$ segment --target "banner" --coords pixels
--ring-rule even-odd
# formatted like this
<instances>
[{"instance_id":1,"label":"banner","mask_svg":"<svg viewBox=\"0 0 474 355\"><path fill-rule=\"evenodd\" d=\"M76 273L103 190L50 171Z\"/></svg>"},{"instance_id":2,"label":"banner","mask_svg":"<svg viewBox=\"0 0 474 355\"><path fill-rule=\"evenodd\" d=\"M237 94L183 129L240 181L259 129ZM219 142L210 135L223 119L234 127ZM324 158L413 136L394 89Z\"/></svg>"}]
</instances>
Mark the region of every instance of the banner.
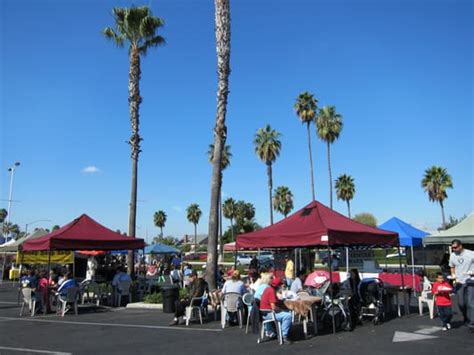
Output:
<instances>
[{"instance_id":1,"label":"banner","mask_svg":"<svg viewBox=\"0 0 474 355\"><path fill-rule=\"evenodd\" d=\"M54 264L70 264L74 263L74 251L36 251L20 252L20 250L17 254L17 263L30 264L48 264L49 257L49 253L51 253L50 263Z\"/></svg>"}]
</instances>

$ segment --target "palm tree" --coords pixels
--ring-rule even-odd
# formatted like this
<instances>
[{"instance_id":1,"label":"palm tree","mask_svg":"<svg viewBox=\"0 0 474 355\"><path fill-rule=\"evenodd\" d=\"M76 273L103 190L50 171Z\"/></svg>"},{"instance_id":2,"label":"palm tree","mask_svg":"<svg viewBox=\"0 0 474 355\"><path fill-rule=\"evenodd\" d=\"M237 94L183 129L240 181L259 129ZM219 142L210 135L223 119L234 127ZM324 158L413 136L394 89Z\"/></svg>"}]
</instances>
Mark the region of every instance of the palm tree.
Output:
<instances>
[{"instance_id":1,"label":"palm tree","mask_svg":"<svg viewBox=\"0 0 474 355\"><path fill-rule=\"evenodd\" d=\"M260 159L265 163L267 167L268 183L269 197L270 213L270 223L273 224L273 217L272 194L273 187L272 174L272 165L275 160L279 156L281 148L281 143L279 139L281 135L268 124L264 128L260 128L257 132L254 137L255 152Z\"/></svg>"},{"instance_id":2,"label":"palm tree","mask_svg":"<svg viewBox=\"0 0 474 355\"><path fill-rule=\"evenodd\" d=\"M302 92L298 97L294 106L295 111L298 116L303 124L306 123L307 127L308 144L310 165L311 182L312 194L313 202L315 199L314 179L312 153L311 144L310 124L314 121L316 114L318 100L314 98L314 95L308 92Z\"/></svg>"},{"instance_id":3,"label":"palm tree","mask_svg":"<svg viewBox=\"0 0 474 355\"><path fill-rule=\"evenodd\" d=\"M0 210L0 223L3 223L5 220L8 214L7 210L3 208L1 209Z\"/></svg>"},{"instance_id":4,"label":"palm tree","mask_svg":"<svg viewBox=\"0 0 474 355\"><path fill-rule=\"evenodd\" d=\"M18 225L11 222L4 222L2 228L2 232L5 237L6 238L12 234L14 234L16 238L20 232L20 229Z\"/></svg>"},{"instance_id":5,"label":"palm tree","mask_svg":"<svg viewBox=\"0 0 474 355\"><path fill-rule=\"evenodd\" d=\"M343 174L338 177L335 182L335 185L337 198L347 202L348 212L348 217L351 218L350 205L350 200L352 200L355 194L355 188L354 179L349 175Z\"/></svg>"},{"instance_id":6,"label":"palm tree","mask_svg":"<svg viewBox=\"0 0 474 355\"><path fill-rule=\"evenodd\" d=\"M343 126L342 119L342 115L336 112L335 106L327 106L320 109L319 114L317 118L316 124L317 134L319 138L327 143L327 149L328 169L329 175L330 197L330 208L333 209L332 176L330 154L330 146L334 141L338 139Z\"/></svg>"},{"instance_id":7,"label":"palm tree","mask_svg":"<svg viewBox=\"0 0 474 355\"><path fill-rule=\"evenodd\" d=\"M291 211L294 207L293 202L293 195L291 191L288 187L284 186L278 186L275 191L273 200L274 206L274 210L282 214L286 217Z\"/></svg>"},{"instance_id":8,"label":"palm tree","mask_svg":"<svg viewBox=\"0 0 474 355\"><path fill-rule=\"evenodd\" d=\"M188 221L194 224L195 243L194 247L194 251L196 252L197 244L197 225L199 222L202 212L200 209L198 204L193 203L187 207L187 217Z\"/></svg>"},{"instance_id":9,"label":"palm tree","mask_svg":"<svg viewBox=\"0 0 474 355\"><path fill-rule=\"evenodd\" d=\"M221 206L222 198L223 171L230 165L230 159L232 156L231 149L230 145L225 145L224 149L222 153L221 162L221 186L219 189L220 192L219 197L219 204L218 208L219 208L218 214L219 218L219 244L220 248L219 253L219 262L223 262L223 254L222 231L222 204ZM208 151L208 158L210 163L212 163L214 154L214 144L210 144Z\"/></svg>"},{"instance_id":10,"label":"palm tree","mask_svg":"<svg viewBox=\"0 0 474 355\"><path fill-rule=\"evenodd\" d=\"M453 184L451 176L448 174L447 169L439 166L433 166L430 168L426 169L421 184L424 189L428 194L430 201L434 202L438 202L441 208L443 228L446 224L445 220L444 205L444 200L448 197L447 194L446 189L453 188Z\"/></svg>"},{"instance_id":11,"label":"palm tree","mask_svg":"<svg viewBox=\"0 0 474 355\"><path fill-rule=\"evenodd\" d=\"M234 231L233 224L233 220L235 219L236 215L236 202L233 198L229 198L224 201L224 202L222 206L222 210L223 214L224 217L230 220L231 226L232 237L232 241L235 241Z\"/></svg>"},{"instance_id":12,"label":"palm tree","mask_svg":"<svg viewBox=\"0 0 474 355\"><path fill-rule=\"evenodd\" d=\"M163 228L165 225L167 218L167 216L165 212L161 210L160 210L154 213L154 215L153 220L154 218L154 225L159 228L160 228L160 235L162 239L163 237Z\"/></svg>"},{"instance_id":13,"label":"palm tree","mask_svg":"<svg viewBox=\"0 0 474 355\"><path fill-rule=\"evenodd\" d=\"M230 72L230 8L229 4L230 0L214 0L215 8L215 27L217 58L218 87L217 92L217 98L216 121L214 131L214 150L212 166L211 187L211 196L209 217L208 250L206 279L211 290L216 289L217 273L217 249L218 227L218 209L221 184L222 154L227 135L227 129L225 123L227 108L227 101L229 89L228 83Z\"/></svg>"},{"instance_id":14,"label":"palm tree","mask_svg":"<svg viewBox=\"0 0 474 355\"><path fill-rule=\"evenodd\" d=\"M142 101L139 88L141 73L140 60L140 56L145 55L150 48L158 46L165 42L164 38L155 32L163 25L163 20L158 17L153 16L150 9L146 6L137 7L133 6L129 8L121 8L117 7L113 8L113 14L115 22L115 29L108 27L103 30L105 37L115 42L118 47L123 47L126 42L129 48L129 59L130 63L128 88L129 94L128 100L129 106L131 129L131 135L129 141L131 148L132 171L131 186L131 197L129 209L129 226L128 235L133 238L135 237L136 227L137 181L138 169L138 160L140 151L140 142L142 139L139 133L139 108ZM133 252L130 251L128 255L128 269L129 273L133 273L134 263L133 256Z\"/></svg>"}]
</instances>

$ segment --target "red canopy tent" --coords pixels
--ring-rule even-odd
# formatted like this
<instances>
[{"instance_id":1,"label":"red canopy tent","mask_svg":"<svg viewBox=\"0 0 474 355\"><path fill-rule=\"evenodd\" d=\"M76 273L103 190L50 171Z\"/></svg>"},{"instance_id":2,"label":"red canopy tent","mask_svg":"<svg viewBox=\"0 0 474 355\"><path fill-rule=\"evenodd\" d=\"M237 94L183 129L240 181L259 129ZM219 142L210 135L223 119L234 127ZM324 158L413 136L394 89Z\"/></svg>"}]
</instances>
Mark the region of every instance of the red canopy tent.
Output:
<instances>
[{"instance_id":1,"label":"red canopy tent","mask_svg":"<svg viewBox=\"0 0 474 355\"><path fill-rule=\"evenodd\" d=\"M324 247L349 246L398 246L399 242L397 233L374 228L354 221L334 211L317 201L313 201L305 207L279 222L275 224L257 231L237 236L237 248L255 249L260 248L308 247L326 246Z\"/></svg>"},{"instance_id":2,"label":"red canopy tent","mask_svg":"<svg viewBox=\"0 0 474 355\"><path fill-rule=\"evenodd\" d=\"M22 251L64 250L131 250L144 248L145 244L143 239L126 237L105 227L94 220L87 215L84 214L63 227L44 236L33 240L26 241L22 246Z\"/></svg>"}]
</instances>

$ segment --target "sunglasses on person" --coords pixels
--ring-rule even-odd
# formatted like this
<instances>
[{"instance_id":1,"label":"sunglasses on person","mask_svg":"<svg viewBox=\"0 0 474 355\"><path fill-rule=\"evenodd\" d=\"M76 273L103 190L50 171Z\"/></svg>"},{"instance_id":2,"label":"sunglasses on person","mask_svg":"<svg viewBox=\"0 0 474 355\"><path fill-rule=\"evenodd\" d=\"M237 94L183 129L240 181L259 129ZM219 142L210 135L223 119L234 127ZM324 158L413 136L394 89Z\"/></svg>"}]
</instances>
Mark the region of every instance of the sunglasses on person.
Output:
<instances>
[{"instance_id":1,"label":"sunglasses on person","mask_svg":"<svg viewBox=\"0 0 474 355\"><path fill-rule=\"evenodd\" d=\"M460 249L460 246L458 245L454 245L450 247L453 249L451 250L456 250Z\"/></svg>"}]
</instances>

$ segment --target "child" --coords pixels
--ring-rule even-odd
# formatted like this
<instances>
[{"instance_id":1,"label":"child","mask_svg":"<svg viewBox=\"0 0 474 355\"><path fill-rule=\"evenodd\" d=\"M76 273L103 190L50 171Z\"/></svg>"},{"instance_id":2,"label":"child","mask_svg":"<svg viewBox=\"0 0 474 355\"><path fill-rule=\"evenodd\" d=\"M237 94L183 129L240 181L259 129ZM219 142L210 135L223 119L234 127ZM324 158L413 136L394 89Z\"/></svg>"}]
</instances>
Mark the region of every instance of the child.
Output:
<instances>
[{"instance_id":1,"label":"child","mask_svg":"<svg viewBox=\"0 0 474 355\"><path fill-rule=\"evenodd\" d=\"M444 331L451 329L452 307L452 303L450 294L453 290L452 286L445 280L442 273L437 273L436 278L436 282L433 284L432 291L435 296L435 303L437 307L439 316L442 321L443 328L441 329Z\"/></svg>"}]
</instances>

